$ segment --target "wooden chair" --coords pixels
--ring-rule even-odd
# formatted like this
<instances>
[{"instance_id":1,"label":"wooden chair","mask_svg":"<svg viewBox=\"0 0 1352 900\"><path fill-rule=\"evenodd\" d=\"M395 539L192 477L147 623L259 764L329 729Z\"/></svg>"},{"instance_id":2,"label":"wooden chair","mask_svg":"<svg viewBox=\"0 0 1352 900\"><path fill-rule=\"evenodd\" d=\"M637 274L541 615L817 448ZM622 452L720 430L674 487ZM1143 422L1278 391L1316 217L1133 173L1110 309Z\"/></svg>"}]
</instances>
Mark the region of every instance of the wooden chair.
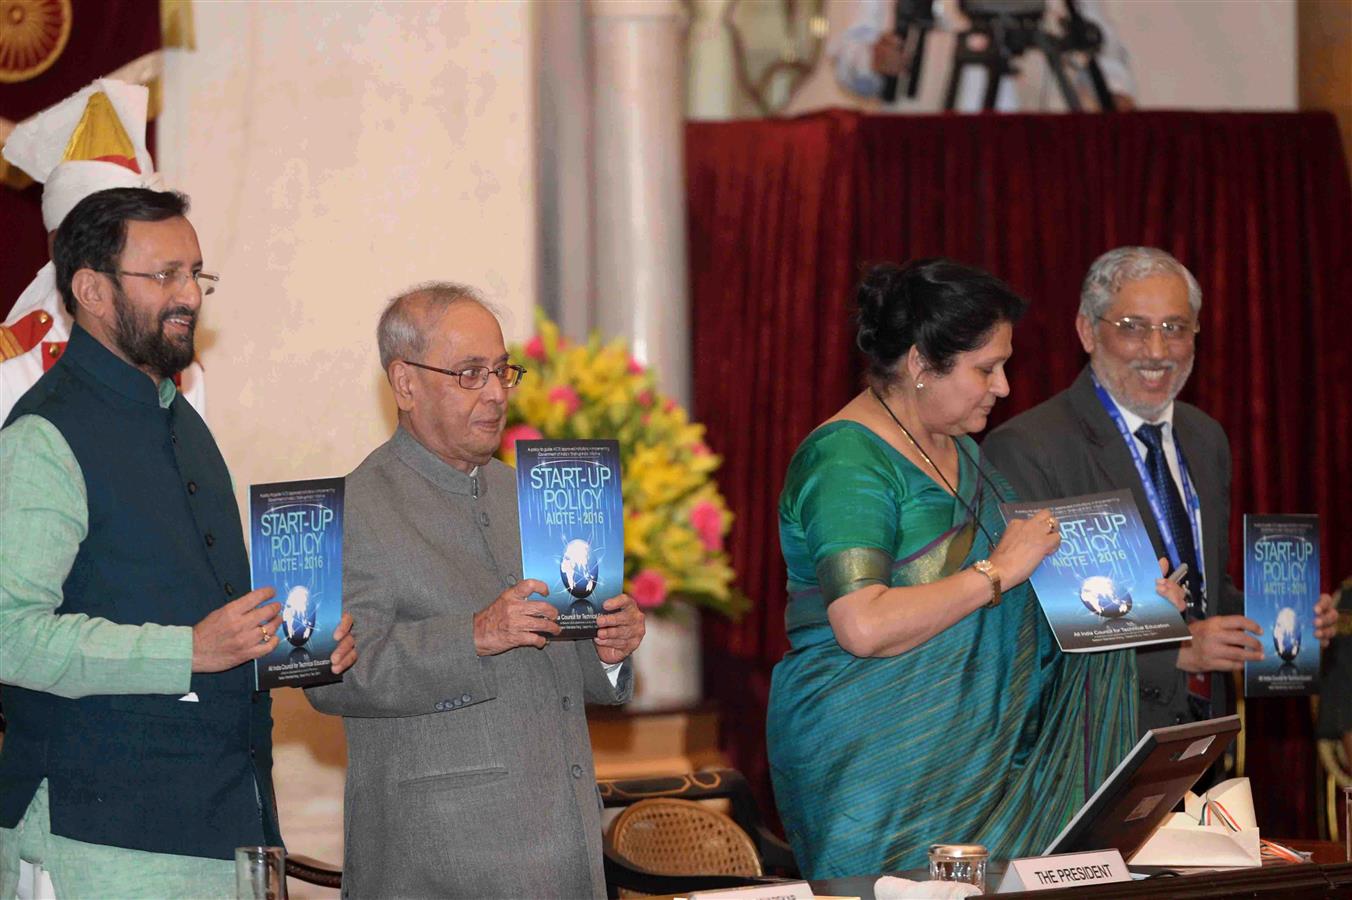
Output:
<instances>
[{"instance_id":1,"label":"wooden chair","mask_svg":"<svg viewBox=\"0 0 1352 900\"><path fill-rule=\"evenodd\" d=\"M341 889L342 879L342 871L340 867L302 855L295 855L288 853L286 859L286 876L308 883L328 888Z\"/></svg>"},{"instance_id":2,"label":"wooden chair","mask_svg":"<svg viewBox=\"0 0 1352 900\"><path fill-rule=\"evenodd\" d=\"M637 807L641 801L659 799L684 800L700 811L697 815L712 814L733 827L732 835L719 838L730 854L739 853L744 861L754 859L756 864L731 870L720 868L694 873L662 873L624 855L613 846L613 837L606 842L604 865L609 896L618 898L620 890L662 895L759 884L780 880L769 875L796 878L800 877L791 849L765 827L746 779L733 769L713 769L680 776L633 779L602 780L597 783L598 792L606 808ZM287 875L301 881L331 888L341 888L342 874L340 866L298 855L287 855ZM731 818L692 801L722 799L730 802ZM626 831L638 835L655 826L638 824L643 818L635 812Z\"/></svg>"},{"instance_id":3,"label":"wooden chair","mask_svg":"<svg viewBox=\"0 0 1352 900\"><path fill-rule=\"evenodd\" d=\"M1340 839L1339 799L1342 786L1352 786L1352 760L1347 759L1341 742L1333 739L1320 739L1318 743L1318 753L1320 762L1326 774L1324 789L1324 805L1323 814L1325 829L1329 840L1337 843Z\"/></svg>"},{"instance_id":4,"label":"wooden chair","mask_svg":"<svg viewBox=\"0 0 1352 900\"><path fill-rule=\"evenodd\" d=\"M694 891L749 886L800 877L791 849L765 827L745 777L733 769L711 769L680 776L598 781L598 788L605 808L628 807L615 822L606 841L605 866L608 896L687 894ZM730 802L731 818L694 801L722 799Z\"/></svg>"},{"instance_id":5,"label":"wooden chair","mask_svg":"<svg viewBox=\"0 0 1352 900\"><path fill-rule=\"evenodd\" d=\"M729 816L691 800L658 798L640 801L625 809L613 823L610 835L610 847L633 865L651 872L669 875L729 875L755 877L763 875L761 861L754 842ZM620 890L620 896L640 896L634 892Z\"/></svg>"}]
</instances>

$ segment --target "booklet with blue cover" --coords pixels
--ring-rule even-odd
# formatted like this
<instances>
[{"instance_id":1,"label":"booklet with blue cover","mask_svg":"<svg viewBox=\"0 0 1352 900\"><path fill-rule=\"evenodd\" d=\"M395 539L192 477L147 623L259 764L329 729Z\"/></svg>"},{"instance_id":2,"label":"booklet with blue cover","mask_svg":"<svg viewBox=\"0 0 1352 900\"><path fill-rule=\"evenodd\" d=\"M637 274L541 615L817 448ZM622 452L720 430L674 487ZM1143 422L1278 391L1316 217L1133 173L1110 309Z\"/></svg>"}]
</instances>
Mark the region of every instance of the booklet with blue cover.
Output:
<instances>
[{"instance_id":1,"label":"booklet with blue cover","mask_svg":"<svg viewBox=\"0 0 1352 900\"><path fill-rule=\"evenodd\" d=\"M1314 610L1319 597L1320 555L1318 517L1314 515L1244 515L1244 572L1245 614L1263 628L1264 660L1245 663L1245 697L1286 696L1316 693L1321 660L1319 643L1314 636Z\"/></svg>"},{"instance_id":2,"label":"booklet with blue cover","mask_svg":"<svg viewBox=\"0 0 1352 900\"><path fill-rule=\"evenodd\" d=\"M332 636L342 616L342 555L344 479L340 478L319 479L251 485L249 499L252 583L255 589L271 585L277 593L273 601L282 605L278 645L268 654L255 661L256 688L262 690L280 687L304 687L343 680L331 672L330 658L337 645Z\"/></svg>"},{"instance_id":3,"label":"booklet with blue cover","mask_svg":"<svg viewBox=\"0 0 1352 900\"><path fill-rule=\"evenodd\" d=\"M1129 491L1123 490L1048 501L1000 504L1005 519L1028 518L1041 509L1049 509L1059 521L1062 540L1059 550L1042 561L1031 576L1032 586L1062 652L1093 652L1189 639L1190 635L1181 613L1154 588L1162 574L1145 525Z\"/></svg>"},{"instance_id":4,"label":"booklet with blue cover","mask_svg":"<svg viewBox=\"0 0 1352 900\"><path fill-rule=\"evenodd\" d=\"M539 579L551 588L546 600L558 609L559 639L591 638L596 634L596 621L604 602L622 591L624 574L624 534L619 446L616 440L533 440L516 442L518 505L522 548L523 578Z\"/></svg>"}]
</instances>

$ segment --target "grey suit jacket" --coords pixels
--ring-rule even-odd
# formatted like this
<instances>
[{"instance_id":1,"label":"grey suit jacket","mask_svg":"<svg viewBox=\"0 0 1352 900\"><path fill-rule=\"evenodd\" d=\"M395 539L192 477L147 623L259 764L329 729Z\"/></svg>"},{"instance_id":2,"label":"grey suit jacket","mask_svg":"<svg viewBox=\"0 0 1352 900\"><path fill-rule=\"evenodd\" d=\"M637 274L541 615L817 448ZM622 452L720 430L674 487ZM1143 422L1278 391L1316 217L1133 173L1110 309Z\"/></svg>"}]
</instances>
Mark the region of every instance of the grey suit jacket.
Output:
<instances>
[{"instance_id":1,"label":"grey suit jacket","mask_svg":"<svg viewBox=\"0 0 1352 900\"><path fill-rule=\"evenodd\" d=\"M521 559L514 471L494 460L472 477L448 466L401 428L346 478L343 599L355 622L360 658L341 683L306 690L315 709L343 716L348 745L343 896L347 897L604 897L600 811L583 702L619 703L628 698L633 683L629 662L621 669L618 688L612 687L591 641L555 642L543 650L525 647L481 659L474 649L472 616L520 578Z\"/></svg>"},{"instance_id":2,"label":"grey suit jacket","mask_svg":"<svg viewBox=\"0 0 1352 900\"><path fill-rule=\"evenodd\" d=\"M1141 512L1157 556L1167 555L1128 447L1099 401L1086 367L1070 388L999 426L982 442L983 455L1010 481L1023 500L1045 500L1129 487ZM1219 424L1193 405L1175 402L1174 430L1190 471L1201 507L1203 568L1206 579L1207 606L1209 615L1242 613L1243 599L1227 572L1231 467L1228 439ZM1140 730L1191 721L1186 696L1186 674L1177 669L1177 644L1141 648L1137 653L1140 698L1138 720ZM1212 677L1213 710L1224 713L1230 676L1217 674Z\"/></svg>"}]
</instances>

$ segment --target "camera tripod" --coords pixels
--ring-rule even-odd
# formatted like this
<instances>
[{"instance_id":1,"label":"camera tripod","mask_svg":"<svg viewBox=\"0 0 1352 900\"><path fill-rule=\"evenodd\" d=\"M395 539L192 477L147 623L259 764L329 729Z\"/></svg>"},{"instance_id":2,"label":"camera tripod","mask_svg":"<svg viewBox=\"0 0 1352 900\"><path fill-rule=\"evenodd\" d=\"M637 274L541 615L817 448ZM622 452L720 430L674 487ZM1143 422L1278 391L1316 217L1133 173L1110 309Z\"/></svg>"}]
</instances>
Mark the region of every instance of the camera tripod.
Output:
<instances>
[{"instance_id":1,"label":"camera tripod","mask_svg":"<svg viewBox=\"0 0 1352 900\"><path fill-rule=\"evenodd\" d=\"M1067 14L1062 23L1065 34L1057 35L1044 30L1041 25L1045 10L1045 0L960 0L960 6L972 25L958 36L944 104L945 111L954 111L961 74L969 65L983 68L987 74L982 110L994 110L1001 78L1019 73L1013 62L1030 49L1042 52L1055 79L1067 108L1072 111L1082 111L1083 104L1067 73L1067 53L1084 52L1088 58L1087 69L1101 111L1110 112L1116 108L1096 56L1103 42L1102 30L1080 13L1074 0L1066 0Z\"/></svg>"}]
</instances>

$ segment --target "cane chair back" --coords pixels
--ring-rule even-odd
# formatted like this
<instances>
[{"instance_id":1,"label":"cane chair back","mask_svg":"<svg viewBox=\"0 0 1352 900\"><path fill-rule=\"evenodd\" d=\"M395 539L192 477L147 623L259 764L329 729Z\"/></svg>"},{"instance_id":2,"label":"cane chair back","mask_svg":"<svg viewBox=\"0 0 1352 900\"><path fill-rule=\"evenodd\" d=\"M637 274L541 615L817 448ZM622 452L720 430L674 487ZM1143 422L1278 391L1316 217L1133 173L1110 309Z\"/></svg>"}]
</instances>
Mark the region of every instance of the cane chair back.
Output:
<instances>
[{"instance_id":1,"label":"cane chair back","mask_svg":"<svg viewBox=\"0 0 1352 900\"><path fill-rule=\"evenodd\" d=\"M726 875L759 876L764 873L755 843L729 816L691 801L667 798L643 800L626 808L614 821L611 839L613 847L628 861L648 871L669 875ZM621 896L644 896L622 891Z\"/></svg>"},{"instance_id":2,"label":"cane chair back","mask_svg":"<svg viewBox=\"0 0 1352 900\"><path fill-rule=\"evenodd\" d=\"M1347 759L1341 741L1330 739L1318 740L1318 756L1325 773L1324 808L1322 812L1325 827L1323 830L1331 841L1338 842L1345 839L1340 830L1339 799L1343 787L1352 787L1352 760Z\"/></svg>"}]
</instances>

